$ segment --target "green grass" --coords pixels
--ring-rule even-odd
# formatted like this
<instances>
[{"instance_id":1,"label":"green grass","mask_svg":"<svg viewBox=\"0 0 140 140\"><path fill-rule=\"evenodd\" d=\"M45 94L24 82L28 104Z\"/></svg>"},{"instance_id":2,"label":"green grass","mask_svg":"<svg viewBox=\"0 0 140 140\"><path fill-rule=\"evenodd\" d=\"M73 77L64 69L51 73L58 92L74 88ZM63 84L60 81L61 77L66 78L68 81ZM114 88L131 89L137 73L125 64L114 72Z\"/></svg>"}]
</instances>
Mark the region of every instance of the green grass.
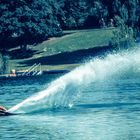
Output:
<instances>
[{"instance_id":1,"label":"green grass","mask_svg":"<svg viewBox=\"0 0 140 140\"><path fill-rule=\"evenodd\" d=\"M107 45L112 36L112 29L98 29L94 30L88 30L68 31L64 32L64 33L68 34L62 37L54 38L49 39L51 40L45 41L37 46L35 47L37 48L44 51L41 55L51 55L64 52L70 52L78 50L87 49L95 47L101 47Z\"/></svg>"},{"instance_id":2,"label":"green grass","mask_svg":"<svg viewBox=\"0 0 140 140\"><path fill-rule=\"evenodd\" d=\"M72 52L74 51L87 49L97 47L102 47L107 46L110 40L113 35L112 32L115 29L113 28L109 28L105 29L101 29L83 30L78 30L68 31L64 31L65 35L61 37L54 37L35 46L28 46L32 49L35 50L40 53L37 53L33 55L33 56L27 59L19 59L11 60L10 62L11 64L12 62L10 70L11 68L15 68L18 70L26 69L29 67L27 66L25 67L22 65L18 63L26 60L30 60L42 57L53 55L66 52ZM48 65L42 66L42 68L43 70L48 69L72 69L79 65L73 64L66 64L64 65L60 65L54 66Z\"/></svg>"}]
</instances>

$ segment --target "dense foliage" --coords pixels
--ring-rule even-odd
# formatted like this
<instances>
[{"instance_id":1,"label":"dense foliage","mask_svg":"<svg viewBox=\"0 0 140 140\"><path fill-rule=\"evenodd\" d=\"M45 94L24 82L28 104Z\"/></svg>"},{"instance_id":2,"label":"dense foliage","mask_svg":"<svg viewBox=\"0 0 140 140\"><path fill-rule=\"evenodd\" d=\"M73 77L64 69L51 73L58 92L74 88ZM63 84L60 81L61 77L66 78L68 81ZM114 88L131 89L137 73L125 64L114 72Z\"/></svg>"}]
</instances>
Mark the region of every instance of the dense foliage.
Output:
<instances>
[{"instance_id":1,"label":"dense foliage","mask_svg":"<svg viewBox=\"0 0 140 140\"><path fill-rule=\"evenodd\" d=\"M37 0L39 1L33 0L0 0L0 47L1 49L11 47L17 45L21 45L21 47L26 47L27 44L32 44L37 43L42 40L47 38L49 36L53 36L57 35L61 33L61 29L57 20L57 14L53 6L55 6L54 5L51 0L47 0L47 2L44 0Z\"/></svg>"},{"instance_id":2,"label":"dense foliage","mask_svg":"<svg viewBox=\"0 0 140 140\"><path fill-rule=\"evenodd\" d=\"M64 4L65 2L63 9L65 13L65 19L66 19L63 25L62 26L66 28L72 28L70 27L77 28L81 27L83 28L88 27L90 28L97 27L95 28L100 27L100 21L103 17L106 26L108 26L110 22L110 19L112 19L116 16L120 16L119 17L124 20L125 24L134 28L135 28L139 27L140 23L140 0L76 0L78 1L70 0L64 0Z\"/></svg>"},{"instance_id":3,"label":"dense foliage","mask_svg":"<svg viewBox=\"0 0 140 140\"><path fill-rule=\"evenodd\" d=\"M10 47L19 46L20 44L21 48L26 48L27 44L34 44L46 39L51 36L57 36L62 34L62 29L72 29L91 28L95 28L111 26L119 26L119 21L116 22L116 16L121 22L121 19L126 26L133 28L135 32L134 36L138 34L140 25L140 0L76 0L18 0L0 0L0 50L4 50Z\"/></svg>"}]
</instances>

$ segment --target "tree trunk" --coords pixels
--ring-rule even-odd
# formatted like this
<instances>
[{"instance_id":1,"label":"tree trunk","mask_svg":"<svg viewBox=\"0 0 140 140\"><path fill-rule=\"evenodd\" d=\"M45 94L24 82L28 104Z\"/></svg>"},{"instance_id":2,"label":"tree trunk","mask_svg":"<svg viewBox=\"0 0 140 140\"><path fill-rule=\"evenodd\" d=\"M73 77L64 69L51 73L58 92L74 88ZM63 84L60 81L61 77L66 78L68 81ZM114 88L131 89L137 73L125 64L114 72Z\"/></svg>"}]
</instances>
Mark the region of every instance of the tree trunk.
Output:
<instances>
[{"instance_id":1,"label":"tree trunk","mask_svg":"<svg viewBox=\"0 0 140 140\"><path fill-rule=\"evenodd\" d=\"M1 71L2 69L2 74L7 74L8 73L9 63L9 56L7 55L2 55L2 59L1 62L2 60L2 64Z\"/></svg>"}]
</instances>

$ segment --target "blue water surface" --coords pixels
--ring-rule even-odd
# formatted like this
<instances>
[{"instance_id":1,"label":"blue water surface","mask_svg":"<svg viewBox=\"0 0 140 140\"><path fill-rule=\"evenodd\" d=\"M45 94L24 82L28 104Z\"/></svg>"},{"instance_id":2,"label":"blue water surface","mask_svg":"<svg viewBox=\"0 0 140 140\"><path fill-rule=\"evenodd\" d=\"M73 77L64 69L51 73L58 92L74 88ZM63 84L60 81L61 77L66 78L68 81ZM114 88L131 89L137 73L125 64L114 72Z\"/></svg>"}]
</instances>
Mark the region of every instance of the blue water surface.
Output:
<instances>
[{"instance_id":1,"label":"blue water surface","mask_svg":"<svg viewBox=\"0 0 140 140\"><path fill-rule=\"evenodd\" d=\"M80 88L80 92L77 93L77 98L74 102L72 107L68 108L64 107L56 108L51 109L33 113L14 115L12 116L0 117L0 140L16 140L20 139L25 140L83 140L139 140L140 138L140 77L126 77L99 82L94 82ZM47 76L49 77L32 78L22 79L8 80L4 80L0 81L0 104L7 106L9 108L13 106L37 92L44 90L50 82L58 76Z\"/></svg>"}]
</instances>

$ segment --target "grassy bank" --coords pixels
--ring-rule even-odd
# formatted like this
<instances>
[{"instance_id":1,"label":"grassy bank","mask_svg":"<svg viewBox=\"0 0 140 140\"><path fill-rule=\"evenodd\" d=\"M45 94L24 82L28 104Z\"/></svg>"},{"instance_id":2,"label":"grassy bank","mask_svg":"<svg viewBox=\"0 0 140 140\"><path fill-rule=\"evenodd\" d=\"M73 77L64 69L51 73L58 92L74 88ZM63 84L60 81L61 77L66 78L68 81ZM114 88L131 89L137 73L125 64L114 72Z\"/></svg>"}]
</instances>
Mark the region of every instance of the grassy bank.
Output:
<instances>
[{"instance_id":1,"label":"grassy bank","mask_svg":"<svg viewBox=\"0 0 140 140\"><path fill-rule=\"evenodd\" d=\"M10 60L10 69L14 68L18 70L22 70L27 69L32 65L35 63L41 63L42 65L42 69L44 70L49 69L47 70L54 69L72 69L79 65L82 61L85 55L86 57L91 56L98 52L101 49L105 48L110 40L113 34L112 35L113 28L109 28L111 29L104 29L84 30L64 31L64 35L61 37L55 37L41 43L35 46L29 46L29 47L32 51L29 52L29 54L28 58L21 59L17 57L16 59ZM15 54L18 52L18 49L14 49L16 50L13 50Z\"/></svg>"}]
</instances>

